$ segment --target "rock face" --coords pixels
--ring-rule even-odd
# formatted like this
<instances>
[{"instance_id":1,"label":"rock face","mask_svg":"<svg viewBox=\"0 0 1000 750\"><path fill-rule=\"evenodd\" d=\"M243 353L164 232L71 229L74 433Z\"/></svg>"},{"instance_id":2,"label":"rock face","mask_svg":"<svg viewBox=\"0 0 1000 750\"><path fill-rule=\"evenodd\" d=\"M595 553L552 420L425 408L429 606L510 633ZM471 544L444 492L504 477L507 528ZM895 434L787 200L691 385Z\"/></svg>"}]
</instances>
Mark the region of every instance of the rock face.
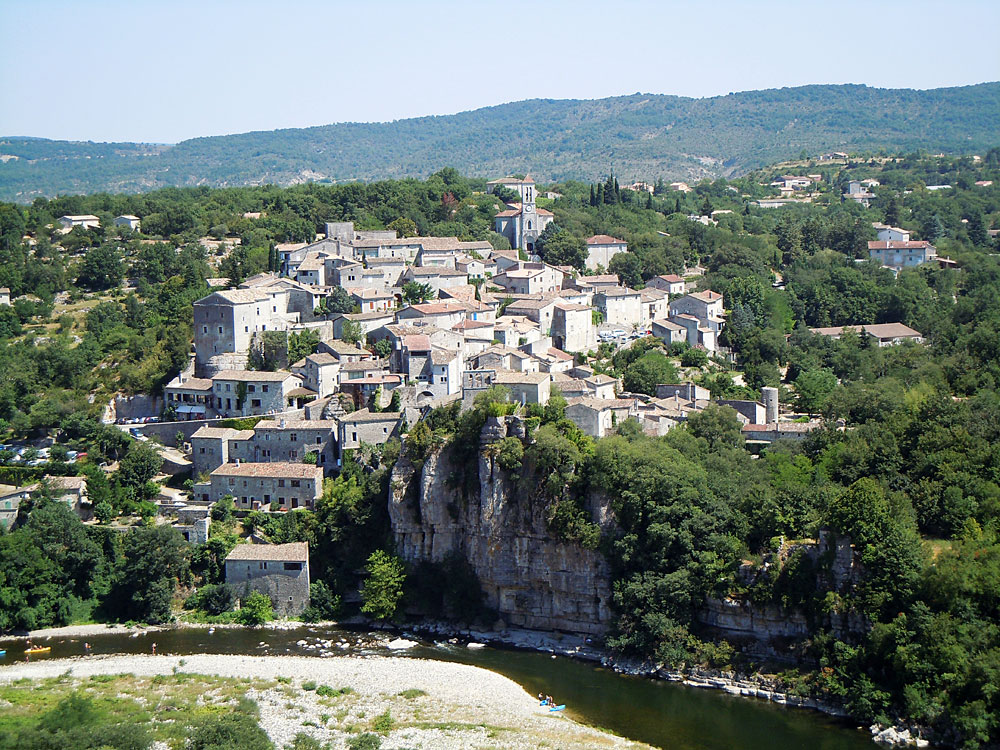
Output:
<instances>
[{"instance_id":1,"label":"rock face","mask_svg":"<svg viewBox=\"0 0 1000 750\"><path fill-rule=\"evenodd\" d=\"M466 558L479 577L489 607L496 609L507 626L585 634L603 634L610 622L610 570L600 553L554 539L545 526L546 501L540 492L526 491L501 469L488 446L508 436L524 438L524 422L517 417L491 418L483 430L478 463L478 491L465 495L448 481L456 472L447 449L435 451L426 458L419 472L403 453L392 474L389 511L398 553L407 561L440 561L453 550ZM606 516L606 509L596 509L595 516Z\"/></svg>"},{"instance_id":2,"label":"rock face","mask_svg":"<svg viewBox=\"0 0 1000 750\"><path fill-rule=\"evenodd\" d=\"M748 602L741 602L731 598L707 598L698 618L702 623L728 632L733 635L747 635L762 640L768 640L774 638L800 638L809 635L810 631L809 623L803 613L795 609L787 610L776 605L753 605Z\"/></svg>"}]
</instances>

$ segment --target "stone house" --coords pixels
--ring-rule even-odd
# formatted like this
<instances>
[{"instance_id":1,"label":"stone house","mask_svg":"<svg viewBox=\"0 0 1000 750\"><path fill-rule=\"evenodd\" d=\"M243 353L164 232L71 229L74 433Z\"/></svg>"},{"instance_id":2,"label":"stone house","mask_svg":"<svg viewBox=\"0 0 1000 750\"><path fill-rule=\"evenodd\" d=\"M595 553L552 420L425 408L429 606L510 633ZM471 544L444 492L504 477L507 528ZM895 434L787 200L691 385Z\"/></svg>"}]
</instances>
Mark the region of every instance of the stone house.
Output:
<instances>
[{"instance_id":1,"label":"stone house","mask_svg":"<svg viewBox=\"0 0 1000 750\"><path fill-rule=\"evenodd\" d=\"M667 317L669 313L669 294L665 291L654 288L645 288L640 291L640 297L642 309L642 317L644 325L649 325L654 320Z\"/></svg>"},{"instance_id":2,"label":"stone house","mask_svg":"<svg viewBox=\"0 0 1000 750\"><path fill-rule=\"evenodd\" d=\"M323 471L321 467L299 462L250 462L237 461L220 465L210 473L208 482L195 485L194 492L206 502L214 503L228 495L233 495L237 509L247 510L268 509L274 502L278 510L288 510L300 508L312 509L322 492Z\"/></svg>"},{"instance_id":3,"label":"stone house","mask_svg":"<svg viewBox=\"0 0 1000 750\"><path fill-rule=\"evenodd\" d=\"M305 356L301 366L296 367L303 377L305 386L316 393L321 398L335 393L338 389L341 364L341 360L326 352L319 352Z\"/></svg>"},{"instance_id":4,"label":"stone house","mask_svg":"<svg viewBox=\"0 0 1000 750\"><path fill-rule=\"evenodd\" d=\"M252 288L217 291L195 302L193 308L194 334L196 354L195 363L195 375L203 378L221 370L231 370L245 367L254 337L264 331L285 330L299 322L300 315L288 312L289 295L286 290Z\"/></svg>"},{"instance_id":5,"label":"stone house","mask_svg":"<svg viewBox=\"0 0 1000 750\"><path fill-rule=\"evenodd\" d=\"M326 267L326 256L320 253L313 252L308 254L299 264L295 271L294 277L295 281L308 286L327 286Z\"/></svg>"},{"instance_id":6,"label":"stone house","mask_svg":"<svg viewBox=\"0 0 1000 750\"><path fill-rule=\"evenodd\" d=\"M471 320L467 320L454 325L452 330L462 335L464 340L461 348L462 358L468 358L492 346L495 339L495 324L490 322Z\"/></svg>"},{"instance_id":7,"label":"stone house","mask_svg":"<svg viewBox=\"0 0 1000 750\"><path fill-rule=\"evenodd\" d=\"M539 340L543 335L538 324L525 316L505 316L498 319L494 327L494 336L504 347L515 348Z\"/></svg>"},{"instance_id":8,"label":"stone house","mask_svg":"<svg viewBox=\"0 0 1000 750\"><path fill-rule=\"evenodd\" d=\"M567 418L588 435L594 438L601 438L613 433L617 425L628 419L637 417L638 413L633 399L601 399L588 396L573 399L567 405L565 412Z\"/></svg>"},{"instance_id":9,"label":"stone house","mask_svg":"<svg viewBox=\"0 0 1000 750\"><path fill-rule=\"evenodd\" d=\"M535 403L543 406L549 401L551 390L551 375L546 372L518 372L506 370L497 370L493 383L507 387L511 392L511 400L523 404Z\"/></svg>"},{"instance_id":10,"label":"stone house","mask_svg":"<svg viewBox=\"0 0 1000 750\"><path fill-rule=\"evenodd\" d=\"M401 286L409 282L429 285L437 293L446 288L468 284L468 276L465 272L446 267L438 266L423 267L409 266L401 276Z\"/></svg>"},{"instance_id":11,"label":"stone house","mask_svg":"<svg viewBox=\"0 0 1000 750\"><path fill-rule=\"evenodd\" d=\"M693 402L701 400L708 400L711 394L708 389L690 382L678 384L658 384L656 388L656 399L665 399L677 397L685 401Z\"/></svg>"},{"instance_id":12,"label":"stone house","mask_svg":"<svg viewBox=\"0 0 1000 750\"><path fill-rule=\"evenodd\" d=\"M233 428L224 428L208 426L201 426L190 438L191 449L192 476L196 480L203 475L208 474L220 466L230 461L229 454L230 440L251 441L254 435L254 430L237 430Z\"/></svg>"},{"instance_id":13,"label":"stone house","mask_svg":"<svg viewBox=\"0 0 1000 750\"><path fill-rule=\"evenodd\" d=\"M684 328L684 340L692 347L701 347L710 352L718 351L717 340L717 332L693 315L684 313L675 315L672 310L670 321Z\"/></svg>"},{"instance_id":14,"label":"stone house","mask_svg":"<svg viewBox=\"0 0 1000 750\"><path fill-rule=\"evenodd\" d=\"M333 336L337 339L343 339L345 323L350 322L355 323L360 327L362 335L366 336L375 330L394 321L395 315L394 311L377 311L373 312L357 313L333 315L332 320L333 327Z\"/></svg>"},{"instance_id":15,"label":"stone house","mask_svg":"<svg viewBox=\"0 0 1000 750\"><path fill-rule=\"evenodd\" d=\"M391 310L395 304L395 296L389 291L380 289L359 287L346 288L353 302L359 306L362 312L383 312Z\"/></svg>"},{"instance_id":16,"label":"stone house","mask_svg":"<svg viewBox=\"0 0 1000 750\"><path fill-rule=\"evenodd\" d=\"M343 364L347 362L353 362L374 359L375 355L365 349L360 347L355 344L346 342L341 340L333 339L320 342L317 349L317 353L324 353L329 355L335 359L338 363Z\"/></svg>"},{"instance_id":17,"label":"stone house","mask_svg":"<svg viewBox=\"0 0 1000 750\"><path fill-rule=\"evenodd\" d=\"M607 269L612 258L619 253L627 252L627 243L623 240L606 235L594 235L586 239L587 250L586 269L593 271L602 268Z\"/></svg>"},{"instance_id":18,"label":"stone house","mask_svg":"<svg viewBox=\"0 0 1000 750\"><path fill-rule=\"evenodd\" d=\"M685 282L683 278L675 274L667 274L654 277L646 282L646 287L658 289L663 291L670 295L682 295L685 291Z\"/></svg>"},{"instance_id":19,"label":"stone house","mask_svg":"<svg viewBox=\"0 0 1000 750\"><path fill-rule=\"evenodd\" d=\"M362 443L374 445L382 444L397 435L401 414L400 412L372 412L367 409L363 409L343 416L339 421L339 447L341 460L345 451L359 448Z\"/></svg>"},{"instance_id":20,"label":"stone house","mask_svg":"<svg viewBox=\"0 0 1000 750\"><path fill-rule=\"evenodd\" d=\"M722 295L710 290L688 294L671 302L669 308L671 318L679 314L686 314L691 315L706 324L713 321L718 324L717 331L721 328L723 312L723 300Z\"/></svg>"},{"instance_id":21,"label":"stone house","mask_svg":"<svg viewBox=\"0 0 1000 750\"><path fill-rule=\"evenodd\" d=\"M524 317L536 323L543 335L548 335L552 325L554 311L557 303L561 300L557 298L534 297L514 300L505 308L504 315L500 317L503 321L507 315Z\"/></svg>"},{"instance_id":22,"label":"stone house","mask_svg":"<svg viewBox=\"0 0 1000 750\"><path fill-rule=\"evenodd\" d=\"M668 319L652 320L651 329L652 335L662 340L669 347L672 343L686 342L688 337L687 328L675 322Z\"/></svg>"},{"instance_id":23,"label":"stone house","mask_svg":"<svg viewBox=\"0 0 1000 750\"><path fill-rule=\"evenodd\" d=\"M215 401L212 380L208 378L194 378L187 372L182 372L167 384L164 388L164 395L165 407L173 409L176 420L181 421L197 419L204 419L215 412Z\"/></svg>"},{"instance_id":24,"label":"stone house","mask_svg":"<svg viewBox=\"0 0 1000 750\"><path fill-rule=\"evenodd\" d=\"M409 323L420 322L433 325L443 329L449 329L466 318L470 308L464 302L456 301L444 301L411 305L396 312L396 321L401 323L405 322Z\"/></svg>"},{"instance_id":25,"label":"stone house","mask_svg":"<svg viewBox=\"0 0 1000 750\"><path fill-rule=\"evenodd\" d=\"M540 371L539 362L528 353L520 350L500 345L494 345L472 358L474 369L495 370L506 370L518 372L535 373Z\"/></svg>"},{"instance_id":26,"label":"stone house","mask_svg":"<svg viewBox=\"0 0 1000 750\"><path fill-rule=\"evenodd\" d=\"M0 306L10 306L11 304L10 289L6 287L0 287Z\"/></svg>"},{"instance_id":27,"label":"stone house","mask_svg":"<svg viewBox=\"0 0 1000 750\"><path fill-rule=\"evenodd\" d=\"M243 600L250 591L262 593L270 598L274 612L283 617L300 615L309 606L310 577L308 544L304 542L277 545L267 544L237 544L225 559L225 573L226 583L234 587Z\"/></svg>"},{"instance_id":28,"label":"stone house","mask_svg":"<svg viewBox=\"0 0 1000 750\"><path fill-rule=\"evenodd\" d=\"M594 295L594 306L601 312L605 322L614 325L620 325L629 328L640 325L644 321L641 297L640 293L627 287L613 287L596 291Z\"/></svg>"},{"instance_id":29,"label":"stone house","mask_svg":"<svg viewBox=\"0 0 1000 750\"><path fill-rule=\"evenodd\" d=\"M226 417L243 417L282 412L287 408L292 390L301 387L301 377L288 371L273 372L242 370L224 370L212 378L215 409L218 415Z\"/></svg>"},{"instance_id":30,"label":"stone house","mask_svg":"<svg viewBox=\"0 0 1000 750\"><path fill-rule=\"evenodd\" d=\"M510 294L525 295L533 295L548 292L555 292L561 290L564 274L556 268L543 263L536 263L522 262L516 267L511 267L499 273L492 278L490 283L503 289Z\"/></svg>"},{"instance_id":31,"label":"stone house","mask_svg":"<svg viewBox=\"0 0 1000 750\"><path fill-rule=\"evenodd\" d=\"M254 427L251 447L252 455L245 457L248 462L302 462L308 453L317 453L316 466L328 472L335 466L336 456L337 422L332 420L273 419L260 421Z\"/></svg>"}]
</instances>

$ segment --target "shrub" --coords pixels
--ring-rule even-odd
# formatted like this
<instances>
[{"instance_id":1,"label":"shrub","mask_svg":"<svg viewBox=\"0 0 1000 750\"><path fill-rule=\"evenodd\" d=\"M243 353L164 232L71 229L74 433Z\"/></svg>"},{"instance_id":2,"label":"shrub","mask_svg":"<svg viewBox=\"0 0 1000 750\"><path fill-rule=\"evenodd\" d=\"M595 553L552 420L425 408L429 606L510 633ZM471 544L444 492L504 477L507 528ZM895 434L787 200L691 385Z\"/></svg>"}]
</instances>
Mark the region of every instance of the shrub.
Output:
<instances>
[{"instance_id":1,"label":"shrub","mask_svg":"<svg viewBox=\"0 0 1000 750\"><path fill-rule=\"evenodd\" d=\"M258 592L252 592L243 602L238 619L241 624L252 626L259 626L272 619L273 619L273 610L271 600L265 595Z\"/></svg>"},{"instance_id":2,"label":"shrub","mask_svg":"<svg viewBox=\"0 0 1000 750\"><path fill-rule=\"evenodd\" d=\"M190 736L188 750L230 750L235 747L244 750L273 750L273 745L267 735L253 716L245 713L236 712L209 718L202 722Z\"/></svg>"},{"instance_id":3,"label":"shrub","mask_svg":"<svg viewBox=\"0 0 1000 750\"><path fill-rule=\"evenodd\" d=\"M393 729L394 721L388 708L386 711L376 717L373 722L373 729L380 734L387 734Z\"/></svg>"},{"instance_id":4,"label":"shrub","mask_svg":"<svg viewBox=\"0 0 1000 750\"><path fill-rule=\"evenodd\" d=\"M348 750L378 750L381 748L382 740L377 734L365 733L357 735L347 742Z\"/></svg>"},{"instance_id":5,"label":"shrub","mask_svg":"<svg viewBox=\"0 0 1000 750\"><path fill-rule=\"evenodd\" d=\"M318 686L316 682L312 680L309 680L302 683L302 689L306 691L316 691Z\"/></svg>"}]
</instances>

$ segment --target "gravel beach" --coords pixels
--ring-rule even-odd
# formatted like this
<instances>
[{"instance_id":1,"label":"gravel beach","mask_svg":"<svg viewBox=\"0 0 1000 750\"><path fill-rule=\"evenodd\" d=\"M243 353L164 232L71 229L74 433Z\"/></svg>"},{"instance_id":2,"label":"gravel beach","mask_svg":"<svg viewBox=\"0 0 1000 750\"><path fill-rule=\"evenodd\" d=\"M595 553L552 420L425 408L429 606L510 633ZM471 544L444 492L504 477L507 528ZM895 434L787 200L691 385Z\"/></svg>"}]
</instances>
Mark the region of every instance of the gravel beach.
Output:
<instances>
[{"instance_id":1,"label":"gravel beach","mask_svg":"<svg viewBox=\"0 0 1000 750\"><path fill-rule=\"evenodd\" d=\"M479 748L643 748L647 747L577 723L562 714L550 714L512 680L479 667L429 660L375 656L322 659L292 656L197 655L159 656L123 655L16 663L0 668L0 683L24 678L39 679L70 673L75 679L101 674L129 674L145 676L183 672L241 679L288 680L292 682L257 691L252 695L261 708L261 725L280 749L299 732L305 732L324 742L332 740L334 747L345 747L351 733L343 727L363 722L389 709L397 725L386 737L382 748L432 748L444 750L474 747ZM307 680L337 688L350 687L354 692L337 706L345 713L337 727L320 718L331 710L327 700L300 686ZM289 695L293 689L295 699L290 708Z\"/></svg>"}]
</instances>

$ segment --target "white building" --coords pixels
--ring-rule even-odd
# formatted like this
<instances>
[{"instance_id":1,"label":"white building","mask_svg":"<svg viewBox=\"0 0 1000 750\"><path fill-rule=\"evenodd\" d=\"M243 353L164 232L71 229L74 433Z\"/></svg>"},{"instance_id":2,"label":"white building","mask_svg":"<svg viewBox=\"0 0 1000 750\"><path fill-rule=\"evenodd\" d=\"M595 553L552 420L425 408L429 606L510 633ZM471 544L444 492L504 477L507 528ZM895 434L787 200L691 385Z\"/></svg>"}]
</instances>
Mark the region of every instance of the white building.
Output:
<instances>
[{"instance_id":1,"label":"white building","mask_svg":"<svg viewBox=\"0 0 1000 750\"><path fill-rule=\"evenodd\" d=\"M586 239L587 250L586 269L593 271L599 268L608 269L611 259L619 253L627 252L627 243L623 240L606 235L594 235Z\"/></svg>"},{"instance_id":2,"label":"white building","mask_svg":"<svg viewBox=\"0 0 1000 750\"><path fill-rule=\"evenodd\" d=\"M114 219L114 225L118 227L122 227L135 232L139 232L141 227L141 221L139 217L132 215L120 215Z\"/></svg>"},{"instance_id":3,"label":"white building","mask_svg":"<svg viewBox=\"0 0 1000 750\"><path fill-rule=\"evenodd\" d=\"M912 267L937 260L937 250L929 241L868 241L868 246L870 258L877 261L882 265L898 271L906 267Z\"/></svg>"}]
</instances>

